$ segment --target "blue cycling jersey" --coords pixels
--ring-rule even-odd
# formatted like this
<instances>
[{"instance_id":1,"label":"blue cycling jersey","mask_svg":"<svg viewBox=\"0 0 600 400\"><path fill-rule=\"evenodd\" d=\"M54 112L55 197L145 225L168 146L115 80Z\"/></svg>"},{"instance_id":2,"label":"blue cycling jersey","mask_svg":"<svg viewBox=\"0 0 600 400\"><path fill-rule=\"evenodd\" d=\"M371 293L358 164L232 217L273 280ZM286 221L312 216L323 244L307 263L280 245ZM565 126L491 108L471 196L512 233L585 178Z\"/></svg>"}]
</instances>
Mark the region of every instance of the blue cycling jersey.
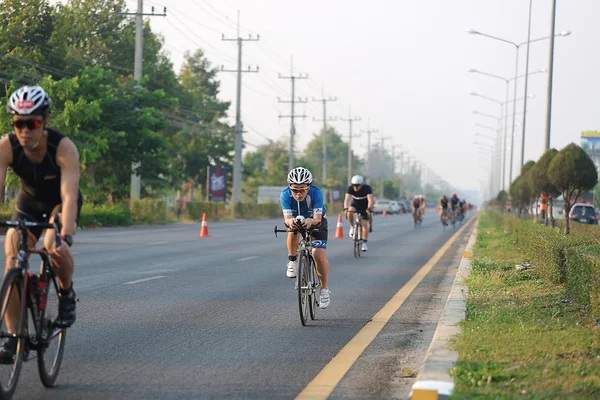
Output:
<instances>
[{"instance_id":1,"label":"blue cycling jersey","mask_svg":"<svg viewBox=\"0 0 600 400\"><path fill-rule=\"evenodd\" d=\"M294 217L301 215L306 218L312 218L316 214L320 214L325 217L326 209L323 199L323 193L321 189L316 186L311 185L308 193L305 199L299 203L300 207L299 206L300 214L298 211L298 202L292 195L292 193L289 187L283 190L280 197L280 202L284 215L290 215Z\"/></svg>"}]
</instances>

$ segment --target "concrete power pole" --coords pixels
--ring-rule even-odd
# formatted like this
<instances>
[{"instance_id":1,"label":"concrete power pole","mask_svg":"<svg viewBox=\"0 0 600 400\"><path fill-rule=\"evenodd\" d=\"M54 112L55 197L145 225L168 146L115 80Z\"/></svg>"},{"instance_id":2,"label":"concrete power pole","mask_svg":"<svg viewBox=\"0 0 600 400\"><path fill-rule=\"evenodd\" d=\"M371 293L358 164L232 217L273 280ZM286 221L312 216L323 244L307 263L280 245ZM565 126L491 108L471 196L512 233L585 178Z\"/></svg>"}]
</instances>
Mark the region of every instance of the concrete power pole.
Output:
<instances>
[{"instance_id":1,"label":"concrete power pole","mask_svg":"<svg viewBox=\"0 0 600 400\"><path fill-rule=\"evenodd\" d=\"M348 186L351 182L352 172L352 141L353 135L352 130L353 122L361 121L361 117L351 117L351 108L349 108L349 116L347 119L343 118L340 120L349 122L349 132L348 136L349 140L348 145L348 172L347 170Z\"/></svg>"},{"instance_id":2,"label":"concrete power pole","mask_svg":"<svg viewBox=\"0 0 600 400\"><path fill-rule=\"evenodd\" d=\"M391 139L391 137L385 137L381 136L380 138L381 142L381 160L383 161L385 160L384 153L384 141L388 139ZM384 198L384 175L382 170L380 178L380 194L381 198Z\"/></svg>"},{"instance_id":3,"label":"concrete power pole","mask_svg":"<svg viewBox=\"0 0 600 400\"><path fill-rule=\"evenodd\" d=\"M242 141L243 128L241 118L241 90L242 72L258 73L258 66L254 70L250 67L246 70L242 70L242 45L244 41L258 41L260 37L253 38L251 35L247 38L241 39L239 29L239 12L238 10L237 38L233 39L228 39L222 34L222 41L235 41L238 45L238 52L237 69L231 70L227 70L221 67L221 71L226 72L233 72L237 73L236 121L234 147L234 159L233 182L233 203L234 205L241 201L242 193L242 149L243 139ZM235 210L234 206L231 210Z\"/></svg>"},{"instance_id":4,"label":"concrete power pole","mask_svg":"<svg viewBox=\"0 0 600 400\"><path fill-rule=\"evenodd\" d=\"M143 72L143 16L166 16L166 6L164 9L162 14L154 14L154 7L151 8L152 13L143 13L143 0L137 0L137 11L134 13L125 13L117 12L114 14L127 15L132 15L136 17L136 35L135 42L134 65L134 80L139 83ZM138 170L142 167L140 162L132 162L132 168L130 192L130 200L139 200L141 195L141 177Z\"/></svg>"},{"instance_id":5,"label":"concrete power pole","mask_svg":"<svg viewBox=\"0 0 600 400\"><path fill-rule=\"evenodd\" d=\"M289 154L288 171L295 167L294 146L294 138L296 133L295 128L295 118L305 118L307 115L295 115L295 103L307 103L308 99L295 98L295 81L298 79L307 79L309 75L301 73L297 75L294 75L293 70L293 60L292 58L291 71L290 76L285 76L279 75L280 79L291 79L291 100L287 101L283 101L278 98L279 103L291 103L291 115L280 115L279 118L290 118L291 120L290 133Z\"/></svg>"},{"instance_id":6,"label":"concrete power pole","mask_svg":"<svg viewBox=\"0 0 600 400\"><path fill-rule=\"evenodd\" d=\"M368 138L367 159L367 175L370 179L372 177L371 172L371 134L374 133L378 133L379 131L375 129L375 130L370 129L370 123L369 121L367 131L361 131L361 133L366 133Z\"/></svg>"},{"instance_id":7,"label":"concrete power pole","mask_svg":"<svg viewBox=\"0 0 600 400\"><path fill-rule=\"evenodd\" d=\"M324 88L322 84L322 99L317 99L313 98L313 101L318 101L322 102L323 106L323 119L319 119L313 118L314 121L323 121L322 142L322 181L323 189L327 190L328 187L327 182L327 122L336 120L337 118L327 117L326 107L327 109L327 102L337 101L337 97L325 97L324 92ZM324 197L327 198L327 196Z\"/></svg>"}]
</instances>

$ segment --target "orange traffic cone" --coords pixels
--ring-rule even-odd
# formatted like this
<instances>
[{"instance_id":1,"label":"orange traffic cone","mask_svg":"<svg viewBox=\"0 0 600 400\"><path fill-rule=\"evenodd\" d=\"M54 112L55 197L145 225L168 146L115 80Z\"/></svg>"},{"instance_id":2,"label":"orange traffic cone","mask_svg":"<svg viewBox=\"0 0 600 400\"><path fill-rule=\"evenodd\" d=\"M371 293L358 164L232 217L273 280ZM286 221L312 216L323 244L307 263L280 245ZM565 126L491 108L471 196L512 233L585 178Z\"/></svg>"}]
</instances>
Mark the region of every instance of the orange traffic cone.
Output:
<instances>
[{"instance_id":1,"label":"orange traffic cone","mask_svg":"<svg viewBox=\"0 0 600 400\"><path fill-rule=\"evenodd\" d=\"M208 228L206 218L206 213L203 213L202 219L200 232L199 237L209 237Z\"/></svg>"},{"instance_id":2,"label":"orange traffic cone","mask_svg":"<svg viewBox=\"0 0 600 400\"><path fill-rule=\"evenodd\" d=\"M383 218L387 217L387 211L385 210L383 210L382 216Z\"/></svg>"},{"instance_id":3,"label":"orange traffic cone","mask_svg":"<svg viewBox=\"0 0 600 400\"><path fill-rule=\"evenodd\" d=\"M344 238L342 220L342 215L340 214L339 213L338 218L336 230L336 233L334 237L335 238Z\"/></svg>"}]
</instances>

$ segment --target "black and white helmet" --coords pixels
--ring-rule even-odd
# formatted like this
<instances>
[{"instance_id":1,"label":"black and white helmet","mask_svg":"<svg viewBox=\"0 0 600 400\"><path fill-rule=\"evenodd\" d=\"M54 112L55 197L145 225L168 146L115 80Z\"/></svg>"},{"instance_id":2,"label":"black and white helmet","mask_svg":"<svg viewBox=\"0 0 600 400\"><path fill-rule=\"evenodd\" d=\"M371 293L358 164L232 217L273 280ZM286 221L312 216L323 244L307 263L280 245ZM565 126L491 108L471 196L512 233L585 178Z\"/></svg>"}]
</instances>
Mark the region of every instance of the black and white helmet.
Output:
<instances>
[{"instance_id":1,"label":"black and white helmet","mask_svg":"<svg viewBox=\"0 0 600 400\"><path fill-rule=\"evenodd\" d=\"M359 175L356 175L351 178L351 184L354 185L362 185L363 183L363 177Z\"/></svg>"},{"instance_id":2,"label":"black and white helmet","mask_svg":"<svg viewBox=\"0 0 600 400\"><path fill-rule=\"evenodd\" d=\"M288 184L308 184L308 185L312 184L313 178L311 172L307 169L303 167L298 167L291 170L288 174L287 180Z\"/></svg>"},{"instance_id":3,"label":"black and white helmet","mask_svg":"<svg viewBox=\"0 0 600 400\"><path fill-rule=\"evenodd\" d=\"M31 115L40 114L45 115L49 113L51 109L51 100L44 90L39 86L23 86L11 94L8 101L7 108L8 113L14 115Z\"/></svg>"}]
</instances>

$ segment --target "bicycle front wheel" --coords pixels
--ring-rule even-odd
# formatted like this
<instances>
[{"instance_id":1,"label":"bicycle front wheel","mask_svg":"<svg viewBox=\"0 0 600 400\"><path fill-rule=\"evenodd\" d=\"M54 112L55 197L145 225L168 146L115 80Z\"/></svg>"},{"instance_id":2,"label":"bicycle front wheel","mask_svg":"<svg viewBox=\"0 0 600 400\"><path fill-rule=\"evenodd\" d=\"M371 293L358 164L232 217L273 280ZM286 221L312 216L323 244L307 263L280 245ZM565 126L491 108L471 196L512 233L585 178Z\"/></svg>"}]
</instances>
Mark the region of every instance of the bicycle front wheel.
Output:
<instances>
[{"instance_id":1,"label":"bicycle front wheel","mask_svg":"<svg viewBox=\"0 0 600 400\"><path fill-rule=\"evenodd\" d=\"M25 303L20 301L23 293L23 279L20 268L13 268L5 275L0 292L0 299L1 303L0 314L0 344L7 345L7 341L16 341L16 351L12 360L3 360L0 364L0 399L10 399L15 391L18 381L23 361L23 357L25 345L25 337L24 328L27 314ZM9 312L18 319L8 327L6 322L8 318Z\"/></svg>"},{"instance_id":2,"label":"bicycle front wheel","mask_svg":"<svg viewBox=\"0 0 600 400\"><path fill-rule=\"evenodd\" d=\"M58 287L54 279L49 279L46 305L45 309L41 312L40 321L40 327L38 333L38 342L40 346L37 353L37 363L40 379L45 387L53 387L58 376L64 353L67 329L54 326L58 316Z\"/></svg>"},{"instance_id":3,"label":"bicycle front wheel","mask_svg":"<svg viewBox=\"0 0 600 400\"><path fill-rule=\"evenodd\" d=\"M298 286L298 301L300 317L302 325L306 326L309 317L310 299L309 275L310 267L308 256L305 252L299 253L298 262L297 282Z\"/></svg>"},{"instance_id":4,"label":"bicycle front wheel","mask_svg":"<svg viewBox=\"0 0 600 400\"><path fill-rule=\"evenodd\" d=\"M316 315L316 311L319 305L319 300L318 296L320 291L320 282L318 276L314 259L310 255L309 260L310 260L309 277L310 288L309 301L309 306L310 316L311 320L315 320Z\"/></svg>"},{"instance_id":5,"label":"bicycle front wheel","mask_svg":"<svg viewBox=\"0 0 600 400\"><path fill-rule=\"evenodd\" d=\"M354 257L356 258L360 257L361 235L361 231L362 227L359 223L355 223L354 228Z\"/></svg>"}]
</instances>

